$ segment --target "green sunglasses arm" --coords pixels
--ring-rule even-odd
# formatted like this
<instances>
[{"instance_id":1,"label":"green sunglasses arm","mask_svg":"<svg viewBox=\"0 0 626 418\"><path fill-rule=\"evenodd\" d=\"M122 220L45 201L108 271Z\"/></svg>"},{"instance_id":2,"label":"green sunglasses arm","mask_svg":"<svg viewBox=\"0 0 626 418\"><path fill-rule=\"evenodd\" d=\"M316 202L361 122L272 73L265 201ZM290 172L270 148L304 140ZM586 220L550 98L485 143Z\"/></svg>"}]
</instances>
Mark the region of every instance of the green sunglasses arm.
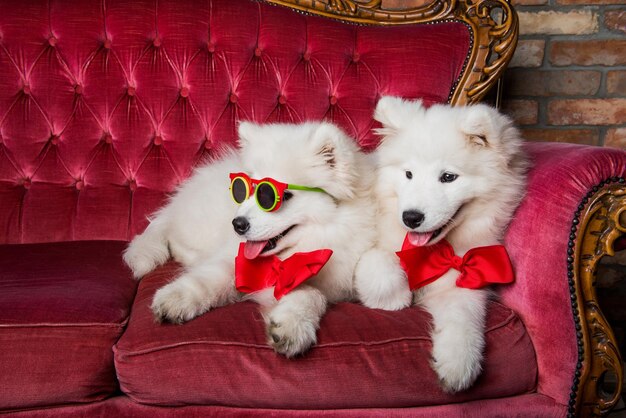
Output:
<instances>
[{"instance_id":1,"label":"green sunglasses arm","mask_svg":"<svg viewBox=\"0 0 626 418\"><path fill-rule=\"evenodd\" d=\"M326 193L324 189L318 188L303 186L292 184L288 184L286 189L296 190L309 191Z\"/></svg>"}]
</instances>

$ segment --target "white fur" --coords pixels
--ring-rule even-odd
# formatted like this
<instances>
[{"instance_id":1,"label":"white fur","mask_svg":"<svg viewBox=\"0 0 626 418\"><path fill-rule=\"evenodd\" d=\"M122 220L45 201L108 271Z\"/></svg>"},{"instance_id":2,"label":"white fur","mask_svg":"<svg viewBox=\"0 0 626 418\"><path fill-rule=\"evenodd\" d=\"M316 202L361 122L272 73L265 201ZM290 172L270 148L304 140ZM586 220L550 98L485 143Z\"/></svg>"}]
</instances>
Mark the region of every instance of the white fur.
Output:
<instances>
[{"instance_id":1,"label":"white fur","mask_svg":"<svg viewBox=\"0 0 626 418\"><path fill-rule=\"evenodd\" d=\"M366 306L387 309L400 309L411 304L411 295L404 272L400 267L395 251L400 250L405 236L410 228L403 223L402 212L417 209L424 214L423 223L412 230L419 232L433 231L443 227L442 233L427 244L433 244L444 238L449 241L458 256L462 256L471 248L500 243L505 228L523 195L527 162L520 150L521 138L509 119L486 105L453 108L446 105L435 105L426 110L419 101L407 101L393 97L382 97L377 105L375 117L381 124L382 143L375 153L377 172L375 192L378 203L378 242L375 248L364 254L356 270L355 285L359 297ZM433 344L432 365L447 392L456 392L468 388L480 374L484 345L485 314L488 290L470 290L455 286L459 272L452 269L439 279L414 293L414 300L433 316L432 340ZM439 180L443 172L458 174L458 179L444 184ZM407 178L406 171L411 171L412 179Z\"/></svg>"},{"instance_id":2,"label":"white fur","mask_svg":"<svg viewBox=\"0 0 626 418\"><path fill-rule=\"evenodd\" d=\"M268 341L278 352L290 357L303 353L316 341L316 331L328 304L353 298L353 271L361 254L373 245L376 233L371 227L375 210L370 199L373 167L370 158L361 153L356 143L335 126L327 123L284 124L262 125L244 122L239 125L240 151L232 151L224 158L199 169L177 191L168 204L157 213L144 233L135 237L123 256L138 279L167 260L170 255L185 266L185 271L176 279L156 292L152 305L156 319L179 323L187 321L214 308L243 299L252 299L263 305L267 326ZM292 225L298 225L279 241L276 248L266 253L285 258L295 253L327 248L334 250L330 260L318 274L276 302L272 288L249 295L238 294L234 286L234 260L241 240L261 241L277 236ZM327 193L292 190L293 196L274 212L263 212L252 198L237 206L229 195L229 173L242 171L257 179L271 177L279 181L324 189ZM245 216L252 225L242 238L238 236L230 223L234 217Z\"/></svg>"}]
</instances>

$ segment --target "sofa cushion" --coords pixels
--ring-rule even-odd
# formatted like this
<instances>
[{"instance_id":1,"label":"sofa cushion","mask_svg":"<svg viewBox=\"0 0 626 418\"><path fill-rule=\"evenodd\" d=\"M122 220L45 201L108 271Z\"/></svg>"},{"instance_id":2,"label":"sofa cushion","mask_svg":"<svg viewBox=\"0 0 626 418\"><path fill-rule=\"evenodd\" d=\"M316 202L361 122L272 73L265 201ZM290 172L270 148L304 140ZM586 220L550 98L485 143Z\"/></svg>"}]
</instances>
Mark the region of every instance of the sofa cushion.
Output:
<instances>
[{"instance_id":1,"label":"sofa cushion","mask_svg":"<svg viewBox=\"0 0 626 418\"><path fill-rule=\"evenodd\" d=\"M149 307L155 290L162 286L180 272L180 265L170 263L145 277L140 284L127 329L114 348L116 368L122 390L138 402L156 405L181 405L204 404L242 407L319 409L373 407L401 407L442 404L508 396L532 391L535 386L537 369L533 347L522 323L510 309L496 302L490 304L487 325L486 361L483 374L472 389L456 395L445 394L440 388L436 376L429 366L431 345L428 335L430 316L417 307L395 312L368 309L353 303L341 303L331 308L322 321L316 346L301 358L287 359L277 354L266 344L263 320L257 306L250 301L218 308L183 325L156 324Z\"/></svg>"},{"instance_id":2,"label":"sofa cushion","mask_svg":"<svg viewBox=\"0 0 626 418\"><path fill-rule=\"evenodd\" d=\"M113 364L112 347L124 329L137 286L120 256L126 243L111 241L89 242L70 242L47 244L5 245L0 247L0 410L92 401L105 398L116 390L117 386Z\"/></svg>"}]
</instances>

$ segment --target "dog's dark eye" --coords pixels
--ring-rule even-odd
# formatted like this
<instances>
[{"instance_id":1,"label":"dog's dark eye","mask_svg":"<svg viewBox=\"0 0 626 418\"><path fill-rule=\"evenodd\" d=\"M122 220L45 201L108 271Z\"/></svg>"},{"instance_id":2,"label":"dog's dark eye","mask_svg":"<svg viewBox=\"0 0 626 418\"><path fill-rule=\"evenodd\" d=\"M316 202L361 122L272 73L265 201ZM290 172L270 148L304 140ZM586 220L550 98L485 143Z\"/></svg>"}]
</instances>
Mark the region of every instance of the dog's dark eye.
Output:
<instances>
[{"instance_id":1,"label":"dog's dark eye","mask_svg":"<svg viewBox=\"0 0 626 418\"><path fill-rule=\"evenodd\" d=\"M405 171L406 178L408 179L412 179L413 177L413 176L412 172L407 170L408 171Z\"/></svg>"},{"instance_id":2,"label":"dog's dark eye","mask_svg":"<svg viewBox=\"0 0 626 418\"><path fill-rule=\"evenodd\" d=\"M284 195L284 201L286 201L292 198L293 197L293 193L288 191L285 191L283 197Z\"/></svg>"},{"instance_id":3,"label":"dog's dark eye","mask_svg":"<svg viewBox=\"0 0 626 418\"><path fill-rule=\"evenodd\" d=\"M454 181L458 178L458 175L456 174L451 173L447 172L445 172L440 176L439 181L442 183L450 183Z\"/></svg>"}]
</instances>

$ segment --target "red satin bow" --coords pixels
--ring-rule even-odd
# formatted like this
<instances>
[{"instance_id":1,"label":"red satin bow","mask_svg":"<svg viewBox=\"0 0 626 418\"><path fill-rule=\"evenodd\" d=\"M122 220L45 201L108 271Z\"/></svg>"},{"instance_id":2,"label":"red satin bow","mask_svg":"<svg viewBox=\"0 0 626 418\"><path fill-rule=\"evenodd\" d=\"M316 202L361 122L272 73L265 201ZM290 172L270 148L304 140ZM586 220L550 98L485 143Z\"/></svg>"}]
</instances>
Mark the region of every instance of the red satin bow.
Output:
<instances>
[{"instance_id":1,"label":"red satin bow","mask_svg":"<svg viewBox=\"0 0 626 418\"><path fill-rule=\"evenodd\" d=\"M334 251L327 249L323 249L305 253L296 253L283 261L275 256L257 257L253 259L247 259L244 255L244 243L240 243L239 252L235 260L235 282L237 290L244 293L250 293L262 290L269 287L274 286L274 295L277 300L320 271L330 258Z\"/></svg>"},{"instance_id":2,"label":"red satin bow","mask_svg":"<svg viewBox=\"0 0 626 418\"><path fill-rule=\"evenodd\" d=\"M455 283L459 287L477 289L496 283L510 283L514 281L514 275L511 262L507 252L503 245L497 245L478 247L469 250L462 258L456 255L453 248L447 241L443 240L433 245L417 247L412 245L406 236L401 251L395 252L400 259L401 266L407 274L409 285L412 290L428 285L443 275L451 268L457 269L460 273Z\"/></svg>"}]
</instances>

